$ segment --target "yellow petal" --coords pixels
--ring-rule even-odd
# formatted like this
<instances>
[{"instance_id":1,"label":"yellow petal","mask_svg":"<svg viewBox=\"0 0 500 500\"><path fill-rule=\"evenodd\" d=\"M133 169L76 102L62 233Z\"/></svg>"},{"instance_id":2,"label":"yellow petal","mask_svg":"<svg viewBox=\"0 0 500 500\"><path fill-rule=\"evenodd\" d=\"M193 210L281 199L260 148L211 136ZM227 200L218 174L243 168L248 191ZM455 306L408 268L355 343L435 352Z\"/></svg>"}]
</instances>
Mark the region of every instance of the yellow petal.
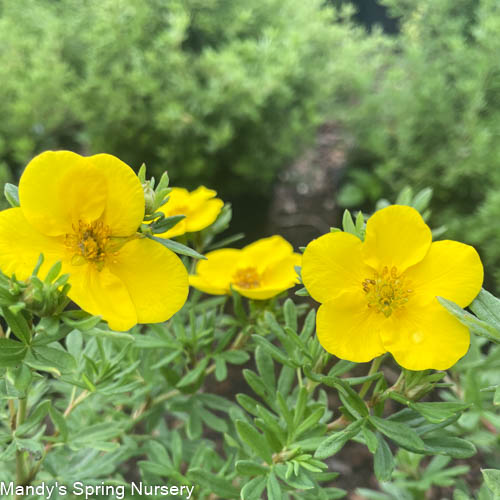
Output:
<instances>
[{"instance_id":1,"label":"yellow petal","mask_svg":"<svg viewBox=\"0 0 500 500\"><path fill-rule=\"evenodd\" d=\"M256 267L259 271L259 273L263 273L266 268L270 265L294 253L292 245L279 235L275 235L270 237L258 240L246 246L241 250L242 254L240 264L240 266L245 267L249 266Z\"/></svg>"},{"instance_id":2,"label":"yellow petal","mask_svg":"<svg viewBox=\"0 0 500 500\"><path fill-rule=\"evenodd\" d=\"M380 337L380 332L384 317L372 311L368 307L362 292L347 292L339 295L331 301L321 305L317 313L317 332L318 340L325 350L339 358L355 362L367 362L385 352Z\"/></svg>"},{"instance_id":3,"label":"yellow petal","mask_svg":"<svg viewBox=\"0 0 500 500\"><path fill-rule=\"evenodd\" d=\"M215 190L209 189L204 186L200 186L190 193L190 200L195 208L201 205L206 201L214 197L218 194Z\"/></svg>"},{"instance_id":4,"label":"yellow petal","mask_svg":"<svg viewBox=\"0 0 500 500\"><path fill-rule=\"evenodd\" d=\"M241 287L236 285L232 285L232 288L241 295L248 298L255 300L266 300L276 296L292 286L292 285L285 287L274 288L270 287L246 288Z\"/></svg>"},{"instance_id":5,"label":"yellow petal","mask_svg":"<svg viewBox=\"0 0 500 500\"><path fill-rule=\"evenodd\" d=\"M99 170L104 176L107 188L107 195L103 218L104 223L110 227L113 236L129 236L136 232L143 220L145 209L145 201L142 187L139 179L132 169L125 163L112 155L106 154L98 154L88 158ZM88 191L87 196L93 196L92 192Z\"/></svg>"},{"instance_id":6,"label":"yellow petal","mask_svg":"<svg viewBox=\"0 0 500 500\"><path fill-rule=\"evenodd\" d=\"M261 281L263 287L269 287L284 290L293 286L298 282L298 276L295 267L300 266L302 259L302 255L294 253L278 261L273 263L266 268L262 274Z\"/></svg>"},{"instance_id":7,"label":"yellow petal","mask_svg":"<svg viewBox=\"0 0 500 500\"><path fill-rule=\"evenodd\" d=\"M203 292L214 295L224 295L230 293L229 287L224 286L220 286L215 285L210 281L198 275L189 275L189 282L191 286Z\"/></svg>"},{"instance_id":8,"label":"yellow petal","mask_svg":"<svg viewBox=\"0 0 500 500\"><path fill-rule=\"evenodd\" d=\"M394 266L400 272L421 261L428 252L432 239L431 231L417 211L413 207L394 205L380 210L370 217L367 223L365 240L363 246L363 257L366 264L378 271L386 266L390 269Z\"/></svg>"},{"instance_id":9,"label":"yellow petal","mask_svg":"<svg viewBox=\"0 0 500 500\"><path fill-rule=\"evenodd\" d=\"M24 280L30 276L38 260L40 254L44 253L44 263L39 274L43 278L45 274L52 265L59 260L64 260L65 256L64 240L60 237L49 237L37 231L29 224L20 208L13 208L0 212L0 269L8 276L15 274L18 279Z\"/></svg>"},{"instance_id":10,"label":"yellow petal","mask_svg":"<svg viewBox=\"0 0 500 500\"><path fill-rule=\"evenodd\" d=\"M304 285L312 297L319 302L328 302L343 291L362 291L362 282L373 274L372 270L362 262L362 242L355 236L349 233L339 232L326 234L314 240L308 244L302 258L302 268L301 272Z\"/></svg>"},{"instance_id":11,"label":"yellow petal","mask_svg":"<svg viewBox=\"0 0 500 500\"><path fill-rule=\"evenodd\" d=\"M437 296L441 296L456 303L462 307L469 305L481 290L483 279L483 267L479 255L473 247L459 242L446 240L432 243L429 252L421 262L406 271L405 277L410 280L409 286L414 292L416 300L427 302L432 301Z\"/></svg>"},{"instance_id":12,"label":"yellow petal","mask_svg":"<svg viewBox=\"0 0 500 500\"><path fill-rule=\"evenodd\" d=\"M444 370L449 368L465 355L469 347L470 337L468 329L449 313L436 300L424 307L409 307L395 313L386 321L381 334L382 341L386 350L392 353L396 361L403 367L410 370L422 370L429 369Z\"/></svg>"},{"instance_id":13,"label":"yellow petal","mask_svg":"<svg viewBox=\"0 0 500 500\"><path fill-rule=\"evenodd\" d=\"M186 232L192 232L200 231L214 223L221 211L224 204L222 200L216 198L214 199L206 200L195 210L188 215L186 219Z\"/></svg>"},{"instance_id":14,"label":"yellow petal","mask_svg":"<svg viewBox=\"0 0 500 500\"><path fill-rule=\"evenodd\" d=\"M103 212L105 206L107 194L107 184L103 175L88 159L68 151L47 151L37 156L28 164L21 177L19 185L19 194L21 207L26 218L35 229L50 236L63 235L72 232L72 226L80 220L87 223L91 222L99 218Z\"/></svg>"},{"instance_id":15,"label":"yellow petal","mask_svg":"<svg viewBox=\"0 0 500 500\"><path fill-rule=\"evenodd\" d=\"M139 323L154 323L166 321L183 306L187 298L189 288L187 271L181 260L177 255L160 244L144 238L131 241L122 248L115 259L109 265L110 270L123 282L128 291L137 312L137 319Z\"/></svg>"},{"instance_id":16,"label":"yellow petal","mask_svg":"<svg viewBox=\"0 0 500 500\"><path fill-rule=\"evenodd\" d=\"M70 272L70 280L71 288L68 295L80 308L94 315L100 315L109 325L112 330L125 331L133 327L137 322L136 310L125 284L106 267L99 272L94 265L84 264L79 266L65 265L64 272Z\"/></svg>"},{"instance_id":17,"label":"yellow petal","mask_svg":"<svg viewBox=\"0 0 500 500\"><path fill-rule=\"evenodd\" d=\"M171 239L171 238L185 234L187 232L186 219L182 219L173 227L166 232L165 233L157 234L158 237L166 239Z\"/></svg>"},{"instance_id":18,"label":"yellow petal","mask_svg":"<svg viewBox=\"0 0 500 500\"><path fill-rule=\"evenodd\" d=\"M200 290L208 293L215 294L230 293L230 284L239 262L241 255L241 250L233 249L221 249L210 252L205 255L207 259L198 261L196 268L196 274L190 277L190 284Z\"/></svg>"}]
</instances>

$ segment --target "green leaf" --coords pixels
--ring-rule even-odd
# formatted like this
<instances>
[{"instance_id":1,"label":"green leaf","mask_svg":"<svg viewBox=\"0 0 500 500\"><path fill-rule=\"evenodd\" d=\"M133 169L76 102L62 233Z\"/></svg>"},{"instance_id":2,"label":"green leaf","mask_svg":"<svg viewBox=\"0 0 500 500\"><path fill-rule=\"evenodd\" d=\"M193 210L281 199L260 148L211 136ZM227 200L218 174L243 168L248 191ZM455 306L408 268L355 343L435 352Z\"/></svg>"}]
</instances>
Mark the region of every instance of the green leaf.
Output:
<instances>
[{"instance_id":1,"label":"green leaf","mask_svg":"<svg viewBox=\"0 0 500 500\"><path fill-rule=\"evenodd\" d=\"M500 405L500 386L499 384L496 388L493 399L493 404L496 406Z\"/></svg>"},{"instance_id":2,"label":"green leaf","mask_svg":"<svg viewBox=\"0 0 500 500\"><path fill-rule=\"evenodd\" d=\"M4 195L9 204L14 208L20 206L20 203L18 191L18 186L14 185L10 183L6 183L4 187Z\"/></svg>"},{"instance_id":3,"label":"green leaf","mask_svg":"<svg viewBox=\"0 0 500 500\"><path fill-rule=\"evenodd\" d=\"M267 490L268 500L282 500L282 496L280 484L273 471L271 471L268 476L267 483Z\"/></svg>"},{"instance_id":4,"label":"green leaf","mask_svg":"<svg viewBox=\"0 0 500 500\"><path fill-rule=\"evenodd\" d=\"M425 444L415 431L407 425L389 420L380 418L375 416L370 416L369 419L372 424L383 434L403 448L420 454L425 448Z\"/></svg>"},{"instance_id":5,"label":"green leaf","mask_svg":"<svg viewBox=\"0 0 500 500\"><path fill-rule=\"evenodd\" d=\"M364 424L364 420L357 420L344 429L345 430L338 431L327 437L322 442L316 451L313 457L320 459L324 459L336 454L347 442L358 434Z\"/></svg>"},{"instance_id":6,"label":"green leaf","mask_svg":"<svg viewBox=\"0 0 500 500\"><path fill-rule=\"evenodd\" d=\"M10 366L14 366L18 364L25 358L27 351L27 347L20 342L15 341L11 339L4 338L0 338L0 366L5 367Z\"/></svg>"},{"instance_id":7,"label":"green leaf","mask_svg":"<svg viewBox=\"0 0 500 500\"><path fill-rule=\"evenodd\" d=\"M58 373L66 373L74 371L76 368L76 361L69 353L62 349L44 346L33 346L27 359L26 363L35 368L46 370L46 368L55 368Z\"/></svg>"},{"instance_id":8,"label":"green leaf","mask_svg":"<svg viewBox=\"0 0 500 500\"><path fill-rule=\"evenodd\" d=\"M52 404L50 400L45 400L39 404L25 422L17 428L15 432L16 436L20 437L24 436L37 426L47 414L49 410L50 405Z\"/></svg>"},{"instance_id":9,"label":"green leaf","mask_svg":"<svg viewBox=\"0 0 500 500\"><path fill-rule=\"evenodd\" d=\"M239 474L246 476L257 476L269 473L269 468L254 461L248 460L240 460L236 462L236 469Z\"/></svg>"},{"instance_id":10,"label":"green leaf","mask_svg":"<svg viewBox=\"0 0 500 500\"><path fill-rule=\"evenodd\" d=\"M352 234L356 236L358 236L356 228L349 210L346 209L343 214L342 224L344 232L347 232Z\"/></svg>"},{"instance_id":11,"label":"green leaf","mask_svg":"<svg viewBox=\"0 0 500 500\"><path fill-rule=\"evenodd\" d=\"M267 480L265 476L260 476L253 479L243 486L240 495L241 500L260 500L263 492L266 486Z\"/></svg>"},{"instance_id":12,"label":"green leaf","mask_svg":"<svg viewBox=\"0 0 500 500\"><path fill-rule=\"evenodd\" d=\"M472 332L496 343L500 343L500 329L495 325L500 325L492 314L488 311L478 308L478 306L472 309L472 303L469 307L473 310L480 310L489 318L487 322L477 318L473 315L465 311L453 302L441 297L437 297L440 303L463 324Z\"/></svg>"},{"instance_id":13,"label":"green leaf","mask_svg":"<svg viewBox=\"0 0 500 500\"><path fill-rule=\"evenodd\" d=\"M220 382L226 379L227 377L227 365L225 361L219 357L216 357L215 360L215 377L218 382Z\"/></svg>"},{"instance_id":14,"label":"green leaf","mask_svg":"<svg viewBox=\"0 0 500 500\"><path fill-rule=\"evenodd\" d=\"M16 446L19 451L27 451L34 455L35 460L40 460L43 454L44 448L42 444L34 439L19 439L15 439Z\"/></svg>"},{"instance_id":15,"label":"green leaf","mask_svg":"<svg viewBox=\"0 0 500 500\"><path fill-rule=\"evenodd\" d=\"M63 441L67 441L68 435L68 429L65 417L52 405L50 405L49 410L49 414L54 426L59 432L63 440Z\"/></svg>"},{"instance_id":16,"label":"green leaf","mask_svg":"<svg viewBox=\"0 0 500 500\"><path fill-rule=\"evenodd\" d=\"M412 206L418 211L422 213L423 211L427 209L432 198L433 192L432 188L427 187L423 189L417 193L414 197L412 202Z\"/></svg>"},{"instance_id":17,"label":"green leaf","mask_svg":"<svg viewBox=\"0 0 500 500\"><path fill-rule=\"evenodd\" d=\"M285 324L295 332L298 330L297 313L295 305L293 301L289 297L285 302L283 308L284 315L285 319Z\"/></svg>"},{"instance_id":18,"label":"green leaf","mask_svg":"<svg viewBox=\"0 0 500 500\"><path fill-rule=\"evenodd\" d=\"M368 448L370 452L370 453L374 454L376 451L378 447L379 441L376 434L370 430L367 426L363 426L362 431L363 437Z\"/></svg>"},{"instance_id":19,"label":"green leaf","mask_svg":"<svg viewBox=\"0 0 500 500\"><path fill-rule=\"evenodd\" d=\"M281 364L294 368L298 366L277 347L273 345L270 341L258 334L254 334L252 337L256 344L261 347L273 357L277 361Z\"/></svg>"},{"instance_id":20,"label":"green leaf","mask_svg":"<svg viewBox=\"0 0 500 500\"><path fill-rule=\"evenodd\" d=\"M456 402L438 402L430 403L410 402L409 406L417 411L422 415L430 422L435 423L439 423L444 421L463 411L471 406L471 404Z\"/></svg>"},{"instance_id":21,"label":"green leaf","mask_svg":"<svg viewBox=\"0 0 500 500\"><path fill-rule=\"evenodd\" d=\"M266 462L272 465L272 451L265 437L261 434L252 426L246 422L241 420L236 420L236 428L241 440L245 443L259 456Z\"/></svg>"},{"instance_id":22,"label":"green leaf","mask_svg":"<svg viewBox=\"0 0 500 500\"><path fill-rule=\"evenodd\" d=\"M260 346L257 346L255 353L255 359L258 370L266 387L270 393L274 392L276 383L275 376L274 363L271 357L267 351Z\"/></svg>"},{"instance_id":23,"label":"green leaf","mask_svg":"<svg viewBox=\"0 0 500 500\"><path fill-rule=\"evenodd\" d=\"M494 469L482 469L481 471L485 482L489 489L493 492L495 496L500 496L500 470Z\"/></svg>"},{"instance_id":24,"label":"green leaf","mask_svg":"<svg viewBox=\"0 0 500 500\"><path fill-rule=\"evenodd\" d=\"M177 387L180 388L186 387L198 381L198 380L203 374L209 362L209 357L204 357L196 364L195 368L182 377L180 381L177 383Z\"/></svg>"},{"instance_id":25,"label":"green leaf","mask_svg":"<svg viewBox=\"0 0 500 500\"><path fill-rule=\"evenodd\" d=\"M3 307L2 312L4 317L9 326L18 339L22 341L24 344L29 345L31 342L32 337L32 333L27 321L24 316L22 312L13 313L8 307Z\"/></svg>"},{"instance_id":26,"label":"green leaf","mask_svg":"<svg viewBox=\"0 0 500 500\"><path fill-rule=\"evenodd\" d=\"M394 469L394 459L391 451L389 446L380 434L377 434L378 444L376 451L374 455L374 470L376 478L380 481L388 481L391 479L392 473Z\"/></svg>"},{"instance_id":27,"label":"green leaf","mask_svg":"<svg viewBox=\"0 0 500 500\"><path fill-rule=\"evenodd\" d=\"M154 236L150 235L146 235L146 237L161 244L170 250L178 254L185 255L193 258L206 260L206 257L202 255L194 250L184 245L173 240L161 238Z\"/></svg>"},{"instance_id":28,"label":"green leaf","mask_svg":"<svg viewBox=\"0 0 500 500\"><path fill-rule=\"evenodd\" d=\"M229 350L219 354L219 357L232 364L236 364L238 365L246 363L250 357L248 353L244 351L238 350Z\"/></svg>"},{"instance_id":29,"label":"green leaf","mask_svg":"<svg viewBox=\"0 0 500 500\"><path fill-rule=\"evenodd\" d=\"M457 437L444 435L446 436L438 436L430 438L423 438L425 446L425 452L428 454L441 454L450 456L454 458L468 458L476 454L477 451L474 445L468 441Z\"/></svg>"},{"instance_id":30,"label":"green leaf","mask_svg":"<svg viewBox=\"0 0 500 500\"><path fill-rule=\"evenodd\" d=\"M198 484L207 489L216 496L233 500L239 497L239 490L233 486L231 481L215 475L203 469L197 469L191 469L188 474L190 479L193 484Z\"/></svg>"},{"instance_id":31,"label":"green leaf","mask_svg":"<svg viewBox=\"0 0 500 500\"><path fill-rule=\"evenodd\" d=\"M152 223L150 227L154 234L161 234L166 232L173 227L179 222L187 216L184 215L173 215L175 216L165 217L161 218Z\"/></svg>"}]
</instances>

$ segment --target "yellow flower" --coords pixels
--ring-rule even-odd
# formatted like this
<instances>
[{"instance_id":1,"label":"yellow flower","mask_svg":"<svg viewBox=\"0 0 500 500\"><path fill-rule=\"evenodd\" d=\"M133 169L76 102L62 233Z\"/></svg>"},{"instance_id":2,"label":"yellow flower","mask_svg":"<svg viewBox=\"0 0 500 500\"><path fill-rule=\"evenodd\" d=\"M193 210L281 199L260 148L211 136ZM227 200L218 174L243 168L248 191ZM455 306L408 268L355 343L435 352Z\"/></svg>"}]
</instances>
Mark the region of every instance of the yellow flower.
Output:
<instances>
[{"instance_id":1,"label":"yellow flower","mask_svg":"<svg viewBox=\"0 0 500 500\"><path fill-rule=\"evenodd\" d=\"M293 252L293 246L280 236L276 235L271 237L259 240L241 249L224 249L212 251L206 254L207 260L197 262L196 275L190 276L190 284L196 288L207 293L216 295L231 294L231 287L240 294L251 299L261 300L268 299L294 286L297 282L295 266L300 264L301 255Z\"/></svg>"},{"instance_id":2,"label":"yellow flower","mask_svg":"<svg viewBox=\"0 0 500 500\"><path fill-rule=\"evenodd\" d=\"M172 228L165 233L157 235L162 238L170 238L182 235L189 232L196 232L204 229L214 223L221 211L224 204L222 200L215 198L217 192L200 185L196 190L190 192L183 188L172 188L167 202L157 210L163 212L166 217L177 215L185 215L185 217Z\"/></svg>"},{"instance_id":3,"label":"yellow flower","mask_svg":"<svg viewBox=\"0 0 500 500\"><path fill-rule=\"evenodd\" d=\"M311 242L304 252L302 264L303 283L313 298L322 304L317 313L317 332L319 341L326 350L340 358L358 362L366 362L385 352L390 352L401 366L411 370L436 369L447 369L467 352L470 340L468 329L440 305L436 297L441 296L464 307L471 303L481 289L483 278L483 269L479 256L473 247L458 242L446 240L432 243L431 231L415 209L404 206L391 206L375 213L367 222L365 242L346 232L328 233Z\"/></svg>"},{"instance_id":4,"label":"yellow flower","mask_svg":"<svg viewBox=\"0 0 500 500\"><path fill-rule=\"evenodd\" d=\"M8 275L15 273L20 280L28 278L37 261L40 253L44 253L46 270L57 261L62 261L62 272L70 274L70 298L83 309L94 315L101 315L114 330L126 330L138 323L151 323L165 321L181 308L187 298L188 288L187 271L178 256L163 246L139 235L137 230L143 220L145 205L141 183L131 168L114 156L103 154L87 157L66 151L47 151L34 158L27 166L21 177L19 185L20 208L13 208L0 212L0 268Z\"/></svg>"}]
</instances>

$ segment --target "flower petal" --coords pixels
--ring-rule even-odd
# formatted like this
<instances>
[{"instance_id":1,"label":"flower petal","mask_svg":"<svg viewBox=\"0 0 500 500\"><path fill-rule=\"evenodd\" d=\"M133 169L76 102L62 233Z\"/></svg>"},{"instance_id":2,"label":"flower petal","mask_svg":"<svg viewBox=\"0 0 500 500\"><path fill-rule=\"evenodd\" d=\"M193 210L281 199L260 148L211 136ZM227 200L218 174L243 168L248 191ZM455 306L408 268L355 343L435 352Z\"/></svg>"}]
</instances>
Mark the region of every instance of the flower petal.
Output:
<instances>
[{"instance_id":1,"label":"flower petal","mask_svg":"<svg viewBox=\"0 0 500 500\"><path fill-rule=\"evenodd\" d=\"M276 296L292 286L282 287L278 287L274 288L270 287L246 288L241 287L236 285L232 285L232 288L241 295L250 299L257 300L266 300Z\"/></svg>"},{"instance_id":2,"label":"flower petal","mask_svg":"<svg viewBox=\"0 0 500 500\"><path fill-rule=\"evenodd\" d=\"M145 202L143 190L139 179L133 170L125 163L112 155L106 154L98 154L88 158L99 170L104 176L107 187L107 195L103 218L104 223L110 227L113 236L129 236L136 232L143 220L145 209ZM94 195L89 190L89 194Z\"/></svg>"},{"instance_id":3,"label":"flower petal","mask_svg":"<svg viewBox=\"0 0 500 500\"><path fill-rule=\"evenodd\" d=\"M436 300L424 307L409 307L392 315L385 324L381 334L382 341L386 350L392 353L396 361L403 367L410 370L422 370L429 369L444 370L449 368L465 355L469 347L470 337L468 329L446 310Z\"/></svg>"},{"instance_id":4,"label":"flower petal","mask_svg":"<svg viewBox=\"0 0 500 500\"><path fill-rule=\"evenodd\" d=\"M241 250L227 248L210 252L205 255L207 259L198 261L195 275L190 276L190 284L194 287L204 292L212 294L223 294L230 293L230 284L235 271L241 256Z\"/></svg>"},{"instance_id":5,"label":"flower petal","mask_svg":"<svg viewBox=\"0 0 500 500\"><path fill-rule=\"evenodd\" d=\"M50 236L64 235L72 232L72 226L77 224L79 220L89 223L99 218L104 211L107 194L107 185L103 175L95 165L87 159L75 153L67 151L47 151L33 158L26 167L21 177L19 185L19 192L20 202L24 215L31 225L39 231Z\"/></svg>"},{"instance_id":6,"label":"flower petal","mask_svg":"<svg viewBox=\"0 0 500 500\"><path fill-rule=\"evenodd\" d=\"M126 244L119 252L115 260L109 264L110 271L123 282L128 291L137 312L137 319L139 323L154 323L166 321L182 307L187 299L189 288L187 270L179 257L174 253L158 243L144 238L134 240Z\"/></svg>"},{"instance_id":7,"label":"flower petal","mask_svg":"<svg viewBox=\"0 0 500 500\"><path fill-rule=\"evenodd\" d=\"M192 232L200 231L214 223L221 211L224 204L222 200L216 198L204 201L200 207L190 213L186 219L186 232Z\"/></svg>"},{"instance_id":8,"label":"flower petal","mask_svg":"<svg viewBox=\"0 0 500 500\"><path fill-rule=\"evenodd\" d=\"M137 324L137 312L125 284L106 267L99 272L94 265L85 264L78 266L66 265L63 272L70 272L70 280L71 288L68 295L80 308L94 315L100 315L109 325L112 330L125 331Z\"/></svg>"},{"instance_id":9,"label":"flower petal","mask_svg":"<svg viewBox=\"0 0 500 500\"><path fill-rule=\"evenodd\" d=\"M241 250L242 254L241 256L240 267L255 267L259 273L263 273L268 266L294 253L292 245L279 235L275 235L270 237L258 240L246 246Z\"/></svg>"},{"instance_id":10,"label":"flower petal","mask_svg":"<svg viewBox=\"0 0 500 500\"><path fill-rule=\"evenodd\" d=\"M334 300L321 305L317 313L317 332L318 340L325 350L339 358L355 362L366 362L386 352L380 338L380 330L382 326L384 317L370 310L362 293L354 292L347 292L337 296Z\"/></svg>"},{"instance_id":11,"label":"flower petal","mask_svg":"<svg viewBox=\"0 0 500 500\"><path fill-rule=\"evenodd\" d=\"M429 252L423 260L406 271L405 275L410 281L410 288L414 291L416 300L432 301L436 296L441 296L456 303L463 308L469 305L481 290L483 279L483 267L477 251L471 246L455 241L445 240L432 243Z\"/></svg>"},{"instance_id":12,"label":"flower petal","mask_svg":"<svg viewBox=\"0 0 500 500\"><path fill-rule=\"evenodd\" d=\"M368 219L365 240L363 246L363 261L377 271L386 266L390 269L394 266L401 272L421 261L427 253L432 241L431 231L418 212L413 207L394 205L378 211Z\"/></svg>"},{"instance_id":13,"label":"flower petal","mask_svg":"<svg viewBox=\"0 0 500 500\"><path fill-rule=\"evenodd\" d=\"M261 280L263 287L269 287L280 288L284 290L293 286L299 282L297 273L295 269L296 266L300 266L302 259L302 254L294 253L268 266L263 272Z\"/></svg>"},{"instance_id":14,"label":"flower petal","mask_svg":"<svg viewBox=\"0 0 500 500\"><path fill-rule=\"evenodd\" d=\"M44 262L40 271L40 276L44 278L44 274L56 261L65 259L65 249L62 237L49 237L37 231L29 224L20 208L12 208L0 212L0 268L8 277L15 273L17 278L22 280L26 279L31 275L41 253L44 253Z\"/></svg>"},{"instance_id":15,"label":"flower petal","mask_svg":"<svg viewBox=\"0 0 500 500\"><path fill-rule=\"evenodd\" d=\"M308 244L302 258L302 267L301 274L304 285L312 297L319 302L327 303L340 293L347 290L357 290L362 291L362 282L373 275L373 271L362 262L362 242L355 236L349 233L341 232L336 232L323 235Z\"/></svg>"}]
</instances>

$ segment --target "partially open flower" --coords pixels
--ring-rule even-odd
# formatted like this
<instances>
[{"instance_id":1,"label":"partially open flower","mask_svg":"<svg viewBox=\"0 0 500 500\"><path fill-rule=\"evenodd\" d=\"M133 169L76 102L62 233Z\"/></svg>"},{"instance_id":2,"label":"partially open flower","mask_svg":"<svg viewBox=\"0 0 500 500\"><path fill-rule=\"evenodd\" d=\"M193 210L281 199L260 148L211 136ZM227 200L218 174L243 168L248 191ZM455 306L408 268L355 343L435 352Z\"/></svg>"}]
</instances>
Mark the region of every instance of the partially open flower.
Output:
<instances>
[{"instance_id":1,"label":"partially open flower","mask_svg":"<svg viewBox=\"0 0 500 500\"><path fill-rule=\"evenodd\" d=\"M182 307L188 295L188 279L185 267L177 255L161 245L138 234L137 230L143 220L145 205L141 183L131 168L114 156L103 154L87 157L66 151L48 151L34 158L27 166L20 180L19 189L20 207L0 211L0 268L7 276L15 273L18 278L25 279L30 275L41 252L45 258L43 266L47 269L58 261L62 261L62 273L69 273L71 287L68 296L85 311L95 315L101 315L114 330L126 330L138 323L151 323L165 321Z\"/></svg>"},{"instance_id":2,"label":"partially open flower","mask_svg":"<svg viewBox=\"0 0 500 500\"><path fill-rule=\"evenodd\" d=\"M300 264L301 256L293 251L293 246L280 236L276 235L271 237L259 240L241 249L223 249L210 252L206 254L207 260L198 261L195 275L190 276L190 284L194 287L207 293L218 295L229 294L232 288L243 296L253 299L262 300L271 298L292 287L298 282L295 267Z\"/></svg>"},{"instance_id":3,"label":"partially open flower","mask_svg":"<svg viewBox=\"0 0 500 500\"><path fill-rule=\"evenodd\" d=\"M436 297L441 296L463 307L468 306L480 291L483 279L483 269L479 256L473 247L458 242L445 240L432 243L431 231L417 211L411 207L395 205L378 211L367 221L365 242L346 232L328 233L309 243L303 255L302 270L303 283L313 298L322 304L317 313L317 332L319 341L327 351L341 358L357 362L366 362L388 350L402 367L413 370L449 368L467 352L470 340L468 329L440 305Z\"/></svg>"},{"instance_id":4,"label":"partially open flower","mask_svg":"<svg viewBox=\"0 0 500 500\"><path fill-rule=\"evenodd\" d=\"M196 232L206 228L215 222L222 209L224 202L220 199L215 197L217 192L200 185L196 190L190 192L183 188L172 188L167 202L157 210L163 212L166 217L178 215L185 215L185 218L179 222L165 233L156 235L162 238L170 238L192 232Z\"/></svg>"}]
</instances>

